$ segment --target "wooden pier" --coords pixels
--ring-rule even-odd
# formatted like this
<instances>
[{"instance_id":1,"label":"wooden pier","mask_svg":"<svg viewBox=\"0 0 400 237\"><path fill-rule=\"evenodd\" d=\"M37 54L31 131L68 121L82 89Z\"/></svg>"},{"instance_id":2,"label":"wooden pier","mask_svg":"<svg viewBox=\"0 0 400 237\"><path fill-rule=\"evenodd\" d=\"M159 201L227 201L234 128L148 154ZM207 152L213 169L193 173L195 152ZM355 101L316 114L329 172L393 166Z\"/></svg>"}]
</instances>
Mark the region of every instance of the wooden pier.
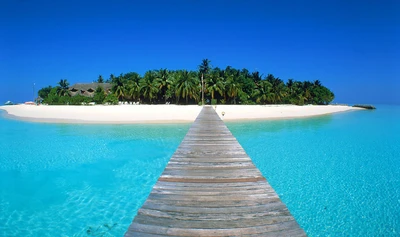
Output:
<instances>
[{"instance_id":1,"label":"wooden pier","mask_svg":"<svg viewBox=\"0 0 400 237\"><path fill-rule=\"evenodd\" d=\"M252 162L244 150L211 106L206 106L202 110L173 156L155 185L147 200L139 210L132 223L125 234L125 237L134 236L306 236L285 205Z\"/></svg>"}]
</instances>

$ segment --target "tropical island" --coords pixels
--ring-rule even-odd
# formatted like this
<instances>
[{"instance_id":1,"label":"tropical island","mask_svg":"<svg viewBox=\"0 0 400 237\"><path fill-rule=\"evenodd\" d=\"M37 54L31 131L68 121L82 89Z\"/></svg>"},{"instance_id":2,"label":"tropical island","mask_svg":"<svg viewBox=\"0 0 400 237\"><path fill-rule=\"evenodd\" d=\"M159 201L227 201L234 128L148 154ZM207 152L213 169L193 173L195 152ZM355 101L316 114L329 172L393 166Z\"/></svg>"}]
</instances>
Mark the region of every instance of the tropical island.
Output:
<instances>
[{"instance_id":1,"label":"tropical island","mask_svg":"<svg viewBox=\"0 0 400 237\"><path fill-rule=\"evenodd\" d=\"M56 87L49 86L43 88L38 91L37 107L30 104L7 106L0 107L7 112L6 116L30 121L58 123L106 123L119 124L142 123L162 123L193 122L199 113L202 107L197 105L213 105L221 119L228 120L254 120L292 118L315 116L360 109L344 105L329 105L334 98L334 94L318 80L312 81L298 81L290 79L285 82L281 79L271 74L264 76L257 72L250 72L246 69L239 70L229 66L224 69L211 66L209 59L204 59L198 67L198 71L160 69L148 71L142 76L134 71L116 76L112 74L106 80L100 74L97 80L90 83L78 83L70 86L67 79L61 79ZM135 105L133 106L108 106L106 105L119 105ZM95 106L81 106L83 105L97 105Z\"/></svg>"},{"instance_id":2,"label":"tropical island","mask_svg":"<svg viewBox=\"0 0 400 237\"><path fill-rule=\"evenodd\" d=\"M289 78L286 83L281 79L271 74L264 76L257 71L251 72L246 69L238 69L228 66L224 69L210 66L211 60L203 59L197 71L160 69L147 71L143 76L135 72L129 72L115 77L112 73L107 80L100 74L97 80L92 83L70 85L67 79L61 79L55 87L50 86L42 88L38 92L39 98L43 103L51 105L79 105L92 103L99 104L117 104L121 102L148 104L178 104L183 105L196 104L235 104L248 105L285 104L302 105L306 104L321 105L328 105L334 98L334 93L322 85L320 80L310 81L297 81Z\"/></svg>"}]
</instances>

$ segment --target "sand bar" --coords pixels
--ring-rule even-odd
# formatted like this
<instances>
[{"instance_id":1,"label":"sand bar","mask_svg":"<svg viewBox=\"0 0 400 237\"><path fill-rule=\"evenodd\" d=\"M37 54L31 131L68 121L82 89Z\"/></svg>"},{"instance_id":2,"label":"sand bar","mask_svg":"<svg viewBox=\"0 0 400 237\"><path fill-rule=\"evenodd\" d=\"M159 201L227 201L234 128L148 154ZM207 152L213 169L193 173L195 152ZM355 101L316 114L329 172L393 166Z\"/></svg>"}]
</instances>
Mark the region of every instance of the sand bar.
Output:
<instances>
[{"instance_id":1,"label":"sand bar","mask_svg":"<svg viewBox=\"0 0 400 237\"><path fill-rule=\"evenodd\" d=\"M0 106L0 109L7 111L6 116L11 118L39 122L62 123L89 123L112 124L151 123L177 123L184 122L188 123L193 122L202 109L202 106L192 105L185 106L175 105L125 105L107 106L103 105L89 106L54 106L42 105L38 106L32 105L15 105L11 106ZM351 111L360 109L347 106L336 105L332 106L306 106L284 105L217 105L215 108L219 116L224 120L260 120L271 119L294 118L316 116L340 112Z\"/></svg>"}]
</instances>

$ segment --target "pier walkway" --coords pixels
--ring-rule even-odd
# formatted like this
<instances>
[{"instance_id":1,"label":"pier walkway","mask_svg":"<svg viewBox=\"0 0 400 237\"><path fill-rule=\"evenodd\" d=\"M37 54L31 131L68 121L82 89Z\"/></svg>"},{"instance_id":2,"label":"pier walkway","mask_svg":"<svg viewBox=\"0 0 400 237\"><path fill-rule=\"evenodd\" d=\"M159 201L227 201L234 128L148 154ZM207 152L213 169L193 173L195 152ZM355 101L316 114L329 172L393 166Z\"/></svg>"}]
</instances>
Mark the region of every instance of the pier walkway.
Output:
<instances>
[{"instance_id":1,"label":"pier walkway","mask_svg":"<svg viewBox=\"0 0 400 237\"><path fill-rule=\"evenodd\" d=\"M134 236L306 236L285 205L252 162L244 150L211 106L206 106L202 110L172 157L167 166L155 185L147 200L139 210L132 223L125 234L125 237Z\"/></svg>"}]
</instances>

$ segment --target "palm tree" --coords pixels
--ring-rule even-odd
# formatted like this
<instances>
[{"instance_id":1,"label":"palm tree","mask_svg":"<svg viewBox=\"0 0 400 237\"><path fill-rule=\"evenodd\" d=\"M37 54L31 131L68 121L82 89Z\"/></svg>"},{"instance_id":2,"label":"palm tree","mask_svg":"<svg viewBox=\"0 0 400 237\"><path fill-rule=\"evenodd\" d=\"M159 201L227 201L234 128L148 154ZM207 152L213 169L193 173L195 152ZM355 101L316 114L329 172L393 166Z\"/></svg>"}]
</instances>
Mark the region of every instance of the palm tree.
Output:
<instances>
[{"instance_id":1,"label":"palm tree","mask_svg":"<svg viewBox=\"0 0 400 237\"><path fill-rule=\"evenodd\" d=\"M191 99L195 99L196 103L198 101L199 83L198 79L196 77L195 73L186 71L187 70L184 70L177 73L177 77L175 83L175 92L178 104L178 102L180 98L185 98L186 100L186 104L190 103L189 102L188 99L191 98Z\"/></svg>"},{"instance_id":2,"label":"palm tree","mask_svg":"<svg viewBox=\"0 0 400 237\"><path fill-rule=\"evenodd\" d=\"M207 59L203 59L201 64L199 66L199 72L202 74L206 75L210 72L211 68L211 64L210 66L211 61Z\"/></svg>"},{"instance_id":3,"label":"palm tree","mask_svg":"<svg viewBox=\"0 0 400 237\"><path fill-rule=\"evenodd\" d=\"M293 89L294 81L293 79L288 79L287 83L286 84L287 87L289 91L289 94L292 94L293 93Z\"/></svg>"},{"instance_id":4,"label":"palm tree","mask_svg":"<svg viewBox=\"0 0 400 237\"><path fill-rule=\"evenodd\" d=\"M257 71L256 71L252 73L251 76L254 82L254 83L258 84L262 79L262 75Z\"/></svg>"},{"instance_id":5,"label":"palm tree","mask_svg":"<svg viewBox=\"0 0 400 237\"><path fill-rule=\"evenodd\" d=\"M58 81L59 86L57 90L57 94L60 96L68 96L69 94L69 81L68 83L67 79L61 79L59 83Z\"/></svg>"},{"instance_id":6,"label":"palm tree","mask_svg":"<svg viewBox=\"0 0 400 237\"><path fill-rule=\"evenodd\" d=\"M249 70L248 70L245 68L243 68L240 72L239 74L238 81L241 85L241 90L244 92L242 93L246 96L241 96L241 98L250 98L250 95L252 95L256 86L256 85L251 76Z\"/></svg>"},{"instance_id":7,"label":"palm tree","mask_svg":"<svg viewBox=\"0 0 400 237\"><path fill-rule=\"evenodd\" d=\"M99 74L98 78L97 83L104 83L104 80L101 74L100 76Z\"/></svg>"},{"instance_id":8,"label":"palm tree","mask_svg":"<svg viewBox=\"0 0 400 237\"><path fill-rule=\"evenodd\" d=\"M203 59L202 62L199 67L199 71L201 75L201 87L202 101L202 105L204 105L204 79L210 71L211 68L210 63L211 61L207 59Z\"/></svg>"},{"instance_id":9,"label":"palm tree","mask_svg":"<svg viewBox=\"0 0 400 237\"><path fill-rule=\"evenodd\" d=\"M279 78L274 78L274 79L271 84L272 84L272 91L274 95L274 103L282 103L283 100L287 94L287 89L285 86L284 81Z\"/></svg>"},{"instance_id":10,"label":"palm tree","mask_svg":"<svg viewBox=\"0 0 400 237\"><path fill-rule=\"evenodd\" d=\"M314 86L322 86L321 82L319 80L315 80L314 82Z\"/></svg>"},{"instance_id":11,"label":"palm tree","mask_svg":"<svg viewBox=\"0 0 400 237\"><path fill-rule=\"evenodd\" d=\"M112 79L112 83L111 81L112 85L113 83L112 90L115 95L120 100L122 100L125 95L125 89L124 84L123 77L122 73L120 76L116 77L115 77L111 74L113 76ZM111 79L111 76L110 77Z\"/></svg>"},{"instance_id":12,"label":"palm tree","mask_svg":"<svg viewBox=\"0 0 400 237\"><path fill-rule=\"evenodd\" d=\"M286 93L287 92L284 98L284 103L294 103L295 86L295 81L292 79L288 79L288 80L285 85L286 89Z\"/></svg>"},{"instance_id":13,"label":"palm tree","mask_svg":"<svg viewBox=\"0 0 400 237\"><path fill-rule=\"evenodd\" d=\"M213 70L210 74L207 81L206 82L206 88L207 92L211 94L211 99L214 99L215 97L215 92L218 92L222 97L225 89L223 83L223 79L220 75L224 73L220 70L216 68L216 70Z\"/></svg>"},{"instance_id":14,"label":"palm tree","mask_svg":"<svg viewBox=\"0 0 400 237\"><path fill-rule=\"evenodd\" d=\"M168 91L171 87L172 81L170 78L169 71L166 69L161 69L157 71L156 70L156 75L155 82L158 86L159 91L161 99L162 97L164 98L164 102L166 103L169 96L167 96L167 89Z\"/></svg>"},{"instance_id":15,"label":"palm tree","mask_svg":"<svg viewBox=\"0 0 400 237\"><path fill-rule=\"evenodd\" d=\"M112 83L115 78L116 77L112 74L110 74L109 79L106 80L106 83Z\"/></svg>"},{"instance_id":16,"label":"palm tree","mask_svg":"<svg viewBox=\"0 0 400 237\"><path fill-rule=\"evenodd\" d=\"M304 103L303 83L299 81L294 81L292 87L292 93L289 100L291 104L303 105Z\"/></svg>"},{"instance_id":17,"label":"palm tree","mask_svg":"<svg viewBox=\"0 0 400 237\"><path fill-rule=\"evenodd\" d=\"M225 83L225 90L228 97L233 98L234 105L235 103L236 105L236 97L238 96L239 92L241 89L240 84L237 82L235 80L233 75L229 76L228 76Z\"/></svg>"},{"instance_id":18,"label":"palm tree","mask_svg":"<svg viewBox=\"0 0 400 237\"><path fill-rule=\"evenodd\" d=\"M304 105L305 100L307 100L307 99L304 94L305 93L301 93L297 95L298 101L298 103L296 104L300 105Z\"/></svg>"},{"instance_id":19,"label":"palm tree","mask_svg":"<svg viewBox=\"0 0 400 237\"><path fill-rule=\"evenodd\" d=\"M129 99L133 101L140 98L140 88L139 83L133 80L129 80L125 88L125 95L129 97Z\"/></svg>"},{"instance_id":20,"label":"palm tree","mask_svg":"<svg viewBox=\"0 0 400 237\"><path fill-rule=\"evenodd\" d=\"M309 81L304 81L302 84L302 88L303 96L306 101L311 101L312 99L311 91L313 84Z\"/></svg>"},{"instance_id":21,"label":"palm tree","mask_svg":"<svg viewBox=\"0 0 400 237\"><path fill-rule=\"evenodd\" d=\"M284 82L279 77L275 78L272 74L268 74L266 78L266 82L267 80L271 85L272 86L271 91L274 95L273 103L281 103L286 95L286 88Z\"/></svg>"},{"instance_id":22,"label":"palm tree","mask_svg":"<svg viewBox=\"0 0 400 237\"><path fill-rule=\"evenodd\" d=\"M124 77L128 82L130 81L134 81L138 83L141 78L139 74L135 72L128 72L130 73L126 73L124 76Z\"/></svg>"},{"instance_id":23,"label":"palm tree","mask_svg":"<svg viewBox=\"0 0 400 237\"><path fill-rule=\"evenodd\" d=\"M144 76L139 82L140 89L141 95L142 95L144 100L148 99L151 104L153 100L156 96L158 92L158 87L159 87L158 83L155 80L155 74L154 72L150 70L151 71L147 71Z\"/></svg>"},{"instance_id":24,"label":"palm tree","mask_svg":"<svg viewBox=\"0 0 400 237\"><path fill-rule=\"evenodd\" d=\"M251 76L249 70L245 68L243 68L240 72L241 75L246 78L250 78Z\"/></svg>"},{"instance_id":25,"label":"palm tree","mask_svg":"<svg viewBox=\"0 0 400 237\"><path fill-rule=\"evenodd\" d=\"M231 66L227 66L224 71L225 74L230 75L237 74L238 72L239 71L235 69Z\"/></svg>"},{"instance_id":26,"label":"palm tree","mask_svg":"<svg viewBox=\"0 0 400 237\"><path fill-rule=\"evenodd\" d=\"M257 103L261 103L263 104L270 103L274 101L274 94L272 91L272 86L270 82L263 80L261 82L260 80L259 86L255 90L253 94L253 96L255 99Z\"/></svg>"}]
</instances>

